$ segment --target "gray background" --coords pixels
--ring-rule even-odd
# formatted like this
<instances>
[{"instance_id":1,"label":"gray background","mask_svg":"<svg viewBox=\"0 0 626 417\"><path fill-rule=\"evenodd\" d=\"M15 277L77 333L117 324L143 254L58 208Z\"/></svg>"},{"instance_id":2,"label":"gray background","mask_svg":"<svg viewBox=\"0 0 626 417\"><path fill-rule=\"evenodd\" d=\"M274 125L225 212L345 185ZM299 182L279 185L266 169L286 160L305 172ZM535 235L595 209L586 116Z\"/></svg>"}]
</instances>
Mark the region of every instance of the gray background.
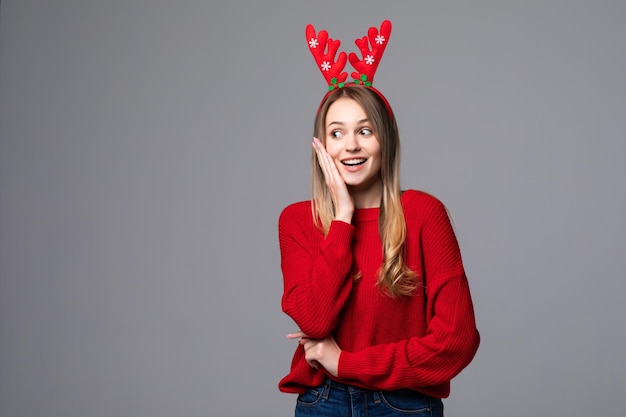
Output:
<instances>
[{"instance_id":1,"label":"gray background","mask_svg":"<svg viewBox=\"0 0 626 417\"><path fill-rule=\"evenodd\" d=\"M482 345L473 363L453 381L447 416L619 416L626 410L626 335L624 330L626 173L626 1L373 1L345 2L141 0L3 0L0 8L0 413L1 417L220 416L291 416L296 397L278 392L276 384L288 369L295 343L283 337L295 327L280 309L281 281L276 225L279 212L287 203L308 198L310 143L314 113L326 87L305 46L304 27L310 22L343 40L344 50L355 51L353 40L388 17L395 29L375 81L397 112L403 143L403 186L429 191L442 199L453 213L473 294Z\"/></svg>"}]
</instances>

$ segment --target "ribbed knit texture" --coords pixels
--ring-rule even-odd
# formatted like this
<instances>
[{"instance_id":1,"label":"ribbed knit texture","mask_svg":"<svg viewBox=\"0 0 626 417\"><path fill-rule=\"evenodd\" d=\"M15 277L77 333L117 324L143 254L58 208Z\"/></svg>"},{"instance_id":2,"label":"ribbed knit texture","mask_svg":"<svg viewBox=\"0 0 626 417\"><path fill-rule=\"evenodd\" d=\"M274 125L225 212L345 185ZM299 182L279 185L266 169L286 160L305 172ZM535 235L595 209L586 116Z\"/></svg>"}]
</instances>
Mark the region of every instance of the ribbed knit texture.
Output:
<instances>
[{"instance_id":1,"label":"ribbed knit texture","mask_svg":"<svg viewBox=\"0 0 626 417\"><path fill-rule=\"evenodd\" d=\"M342 350L337 381L364 388L379 390L411 389L436 397L444 398L449 395L451 379L467 366L474 356L479 344L472 303L457 241L444 206L438 199L422 192L410 190L403 193L402 202L407 225L406 264L419 275L422 284L413 296L393 298L384 295L377 286L378 271L382 263L382 248L378 228L379 208L356 209L351 224L334 220L326 237L314 226L310 202L301 202L288 206L281 214L279 221L279 235L284 283L282 308L309 337L322 338L332 334ZM320 385L328 374L322 369L315 370L305 362L303 347L299 345L293 358L290 373L279 382L279 389L284 392L303 393L306 388ZM358 271L361 277L357 280L352 279Z\"/></svg>"}]
</instances>

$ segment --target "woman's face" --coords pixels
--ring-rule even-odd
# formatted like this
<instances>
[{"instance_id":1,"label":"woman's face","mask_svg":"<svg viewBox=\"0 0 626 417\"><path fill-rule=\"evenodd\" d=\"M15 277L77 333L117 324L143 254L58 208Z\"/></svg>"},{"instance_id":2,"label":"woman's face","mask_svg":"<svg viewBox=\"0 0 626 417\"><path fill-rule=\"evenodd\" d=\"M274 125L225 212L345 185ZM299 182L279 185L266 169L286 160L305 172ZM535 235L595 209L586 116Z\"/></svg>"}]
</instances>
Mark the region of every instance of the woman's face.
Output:
<instances>
[{"instance_id":1,"label":"woman's face","mask_svg":"<svg viewBox=\"0 0 626 417\"><path fill-rule=\"evenodd\" d=\"M364 110L355 100L344 97L339 99L330 106L327 113L325 123L325 146L328 153L333 159L340 174L349 188L360 192L380 189L381 151L379 141L373 131L373 127Z\"/></svg>"}]
</instances>

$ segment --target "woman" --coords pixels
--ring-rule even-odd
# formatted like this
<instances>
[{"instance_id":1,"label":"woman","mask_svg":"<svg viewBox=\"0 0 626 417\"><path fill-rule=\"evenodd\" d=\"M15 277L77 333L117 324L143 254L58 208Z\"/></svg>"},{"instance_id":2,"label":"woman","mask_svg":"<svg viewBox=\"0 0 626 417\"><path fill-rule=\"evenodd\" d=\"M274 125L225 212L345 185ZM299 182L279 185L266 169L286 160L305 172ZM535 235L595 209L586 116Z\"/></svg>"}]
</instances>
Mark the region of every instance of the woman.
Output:
<instances>
[{"instance_id":1,"label":"woman","mask_svg":"<svg viewBox=\"0 0 626 417\"><path fill-rule=\"evenodd\" d=\"M449 396L450 380L472 361L479 343L471 299L458 245L445 208L438 199L417 190L399 191L399 136L393 112L384 96L370 85L346 84L339 88L333 88L325 97L317 113L314 129L312 165L313 201L296 203L285 208L279 217L279 236L284 283L283 310L298 324L299 330L286 336L299 342L289 374L279 383L280 391L298 393L296 416L347 416L357 414L379 416L412 414L443 416L442 398Z\"/></svg>"}]
</instances>

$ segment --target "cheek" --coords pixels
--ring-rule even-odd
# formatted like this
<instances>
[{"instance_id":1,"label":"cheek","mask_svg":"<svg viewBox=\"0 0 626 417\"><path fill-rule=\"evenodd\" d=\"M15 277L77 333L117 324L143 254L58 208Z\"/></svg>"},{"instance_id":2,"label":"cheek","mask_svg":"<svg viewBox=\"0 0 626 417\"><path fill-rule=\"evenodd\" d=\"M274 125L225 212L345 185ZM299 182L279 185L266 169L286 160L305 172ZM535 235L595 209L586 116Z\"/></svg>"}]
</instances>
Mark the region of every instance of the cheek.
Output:
<instances>
[{"instance_id":1,"label":"cheek","mask_svg":"<svg viewBox=\"0 0 626 417\"><path fill-rule=\"evenodd\" d=\"M325 147L328 154L333 158L335 158L339 156L340 150L339 146L331 141L327 141L327 143Z\"/></svg>"},{"instance_id":2,"label":"cheek","mask_svg":"<svg viewBox=\"0 0 626 417\"><path fill-rule=\"evenodd\" d=\"M379 164L382 158L380 146L378 144L373 146L369 149L369 152L373 159L375 159Z\"/></svg>"},{"instance_id":3,"label":"cheek","mask_svg":"<svg viewBox=\"0 0 626 417\"><path fill-rule=\"evenodd\" d=\"M382 162L379 154L377 157L373 158L373 162L372 166L375 171L380 171L382 168Z\"/></svg>"}]
</instances>

